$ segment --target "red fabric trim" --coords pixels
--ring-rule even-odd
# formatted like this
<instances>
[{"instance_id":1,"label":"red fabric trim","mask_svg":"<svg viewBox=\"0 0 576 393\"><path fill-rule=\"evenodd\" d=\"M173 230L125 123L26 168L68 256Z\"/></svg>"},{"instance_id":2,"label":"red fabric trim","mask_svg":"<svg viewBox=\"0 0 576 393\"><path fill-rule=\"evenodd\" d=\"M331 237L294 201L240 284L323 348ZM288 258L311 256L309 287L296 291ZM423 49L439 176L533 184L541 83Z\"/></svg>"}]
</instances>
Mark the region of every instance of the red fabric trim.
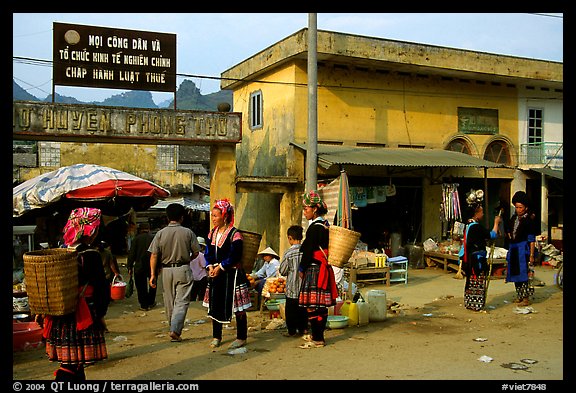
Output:
<instances>
[{"instance_id":1,"label":"red fabric trim","mask_svg":"<svg viewBox=\"0 0 576 393\"><path fill-rule=\"evenodd\" d=\"M313 258L320 262L320 267L318 279L318 287L325 290L330 286L331 296L335 302L338 292L336 284L333 270L328 263L327 258L328 250L320 251L322 250L318 250L313 252Z\"/></svg>"},{"instance_id":2,"label":"red fabric trim","mask_svg":"<svg viewBox=\"0 0 576 393\"><path fill-rule=\"evenodd\" d=\"M81 331L86 329L93 324L92 316L88 305L84 297L91 295L93 292L93 286L87 285L85 291L84 289L84 294L80 295L78 301L76 312L76 330ZM82 291L83 287L78 290Z\"/></svg>"}]
</instances>

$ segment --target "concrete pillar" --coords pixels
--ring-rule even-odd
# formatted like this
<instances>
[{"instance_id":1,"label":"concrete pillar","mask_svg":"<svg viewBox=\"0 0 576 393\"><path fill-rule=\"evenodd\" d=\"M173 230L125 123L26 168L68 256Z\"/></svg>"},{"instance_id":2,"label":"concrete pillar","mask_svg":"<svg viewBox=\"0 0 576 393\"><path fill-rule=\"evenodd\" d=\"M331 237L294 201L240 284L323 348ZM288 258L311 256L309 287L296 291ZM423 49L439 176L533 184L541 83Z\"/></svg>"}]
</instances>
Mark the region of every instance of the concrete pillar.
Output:
<instances>
[{"instance_id":1,"label":"concrete pillar","mask_svg":"<svg viewBox=\"0 0 576 393\"><path fill-rule=\"evenodd\" d=\"M300 196L302 192L287 192L282 195L280 202L280 213L279 240L280 238L279 247L279 255L282 256L285 251L290 247L287 237L287 231L290 226L295 225L301 225L302 219L302 213Z\"/></svg>"},{"instance_id":2,"label":"concrete pillar","mask_svg":"<svg viewBox=\"0 0 576 393\"><path fill-rule=\"evenodd\" d=\"M548 224L549 226L548 217L548 189L546 175L541 173L541 229L541 233L548 234Z\"/></svg>"},{"instance_id":3,"label":"concrete pillar","mask_svg":"<svg viewBox=\"0 0 576 393\"><path fill-rule=\"evenodd\" d=\"M518 169L514 171L514 175L511 183L510 198L511 198L509 202L511 207L511 211L513 214L514 210L513 207L511 203L511 200L516 192L521 191L526 191L526 180L527 176L524 174L522 170Z\"/></svg>"},{"instance_id":4,"label":"concrete pillar","mask_svg":"<svg viewBox=\"0 0 576 393\"><path fill-rule=\"evenodd\" d=\"M216 144L211 146L210 159L210 205L213 206L216 200L225 198L229 199L233 206L236 208L236 188L235 184L236 170L236 148L235 144Z\"/></svg>"}]
</instances>

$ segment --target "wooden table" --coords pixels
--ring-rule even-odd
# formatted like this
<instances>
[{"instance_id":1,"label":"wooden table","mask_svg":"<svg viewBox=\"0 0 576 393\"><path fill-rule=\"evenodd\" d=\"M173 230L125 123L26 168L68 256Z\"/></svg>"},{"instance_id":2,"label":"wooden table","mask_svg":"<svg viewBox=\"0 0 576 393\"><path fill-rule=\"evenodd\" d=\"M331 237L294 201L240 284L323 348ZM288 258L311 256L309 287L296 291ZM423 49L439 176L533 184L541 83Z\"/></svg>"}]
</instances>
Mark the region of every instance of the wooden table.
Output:
<instances>
[{"instance_id":1,"label":"wooden table","mask_svg":"<svg viewBox=\"0 0 576 393\"><path fill-rule=\"evenodd\" d=\"M386 286L390 286L390 267L386 266L387 267L353 267L349 268L349 282L358 283L372 282L376 282L381 281L386 283ZM373 278L359 278L359 276L366 275L368 274L377 274L382 276Z\"/></svg>"},{"instance_id":2,"label":"wooden table","mask_svg":"<svg viewBox=\"0 0 576 393\"><path fill-rule=\"evenodd\" d=\"M459 264L459 259L457 255L430 251L425 251L424 254L425 259L428 266L432 266L436 263L442 264L445 272L449 267L454 270L458 272ZM507 263L505 258L496 258L492 261L494 265L506 265Z\"/></svg>"}]
</instances>

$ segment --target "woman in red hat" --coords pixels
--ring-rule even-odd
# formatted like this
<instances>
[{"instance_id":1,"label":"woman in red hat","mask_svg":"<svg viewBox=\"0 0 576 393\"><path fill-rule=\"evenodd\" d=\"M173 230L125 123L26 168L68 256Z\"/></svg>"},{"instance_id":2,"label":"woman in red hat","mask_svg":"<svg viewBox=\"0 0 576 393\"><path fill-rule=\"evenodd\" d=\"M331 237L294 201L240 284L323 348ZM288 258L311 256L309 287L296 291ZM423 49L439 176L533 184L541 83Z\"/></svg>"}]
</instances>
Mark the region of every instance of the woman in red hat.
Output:
<instances>
[{"instance_id":1,"label":"woman in red hat","mask_svg":"<svg viewBox=\"0 0 576 393\"><path fill-rule=\"evenodd\" d=\"M72 211L65 227L63 239L68 248L75 250L78 254L79 301L75 312L61 316L54 316L46 315L43 321L44 329L43 334L46 339L46 352L50 361L60 361L60 367L55 373L55 380L85 380L84 366L108 358L105 340L105 325L103 319L106 314L110 300L110 287L106 278L104 269L98 248L93 244L97 236L100 224L101 210L94 208L77 208Z\"/></svg>"}]
</instances>

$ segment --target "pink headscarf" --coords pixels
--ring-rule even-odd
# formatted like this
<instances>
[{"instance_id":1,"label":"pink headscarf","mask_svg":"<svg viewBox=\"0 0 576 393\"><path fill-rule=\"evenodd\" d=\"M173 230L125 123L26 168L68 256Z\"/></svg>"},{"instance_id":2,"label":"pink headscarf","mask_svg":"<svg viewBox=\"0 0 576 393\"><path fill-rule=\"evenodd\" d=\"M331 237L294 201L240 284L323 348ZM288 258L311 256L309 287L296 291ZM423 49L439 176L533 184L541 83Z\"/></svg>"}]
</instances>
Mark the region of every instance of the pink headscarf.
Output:
<instances>
[{"instance_id":1,"label":"pink headscarf","mask_svg":"<svg viewBox=\"0 0 576 393\"><path fill-rule=\"evenodd\" d=\"M230 226L233 226L234 222L234 209L229 200L227 199L221 199L216 201L213 207L219 209L222 213L223 218L225 223L226 223Z\"/></svg>"},{"instance_id":2,"label":"pink headscarf","mask_svg":"<svg viewBox=\"0 0 576 393\"><path fill-rule=\"evenodd\" d=\"M64 242L67 246L75 244L83 236L90 236L95 233L100 224L101 210L96 208L77 208L72 211L63 230L64 233L63 238Z\"/></svg>"}]
</instances>

